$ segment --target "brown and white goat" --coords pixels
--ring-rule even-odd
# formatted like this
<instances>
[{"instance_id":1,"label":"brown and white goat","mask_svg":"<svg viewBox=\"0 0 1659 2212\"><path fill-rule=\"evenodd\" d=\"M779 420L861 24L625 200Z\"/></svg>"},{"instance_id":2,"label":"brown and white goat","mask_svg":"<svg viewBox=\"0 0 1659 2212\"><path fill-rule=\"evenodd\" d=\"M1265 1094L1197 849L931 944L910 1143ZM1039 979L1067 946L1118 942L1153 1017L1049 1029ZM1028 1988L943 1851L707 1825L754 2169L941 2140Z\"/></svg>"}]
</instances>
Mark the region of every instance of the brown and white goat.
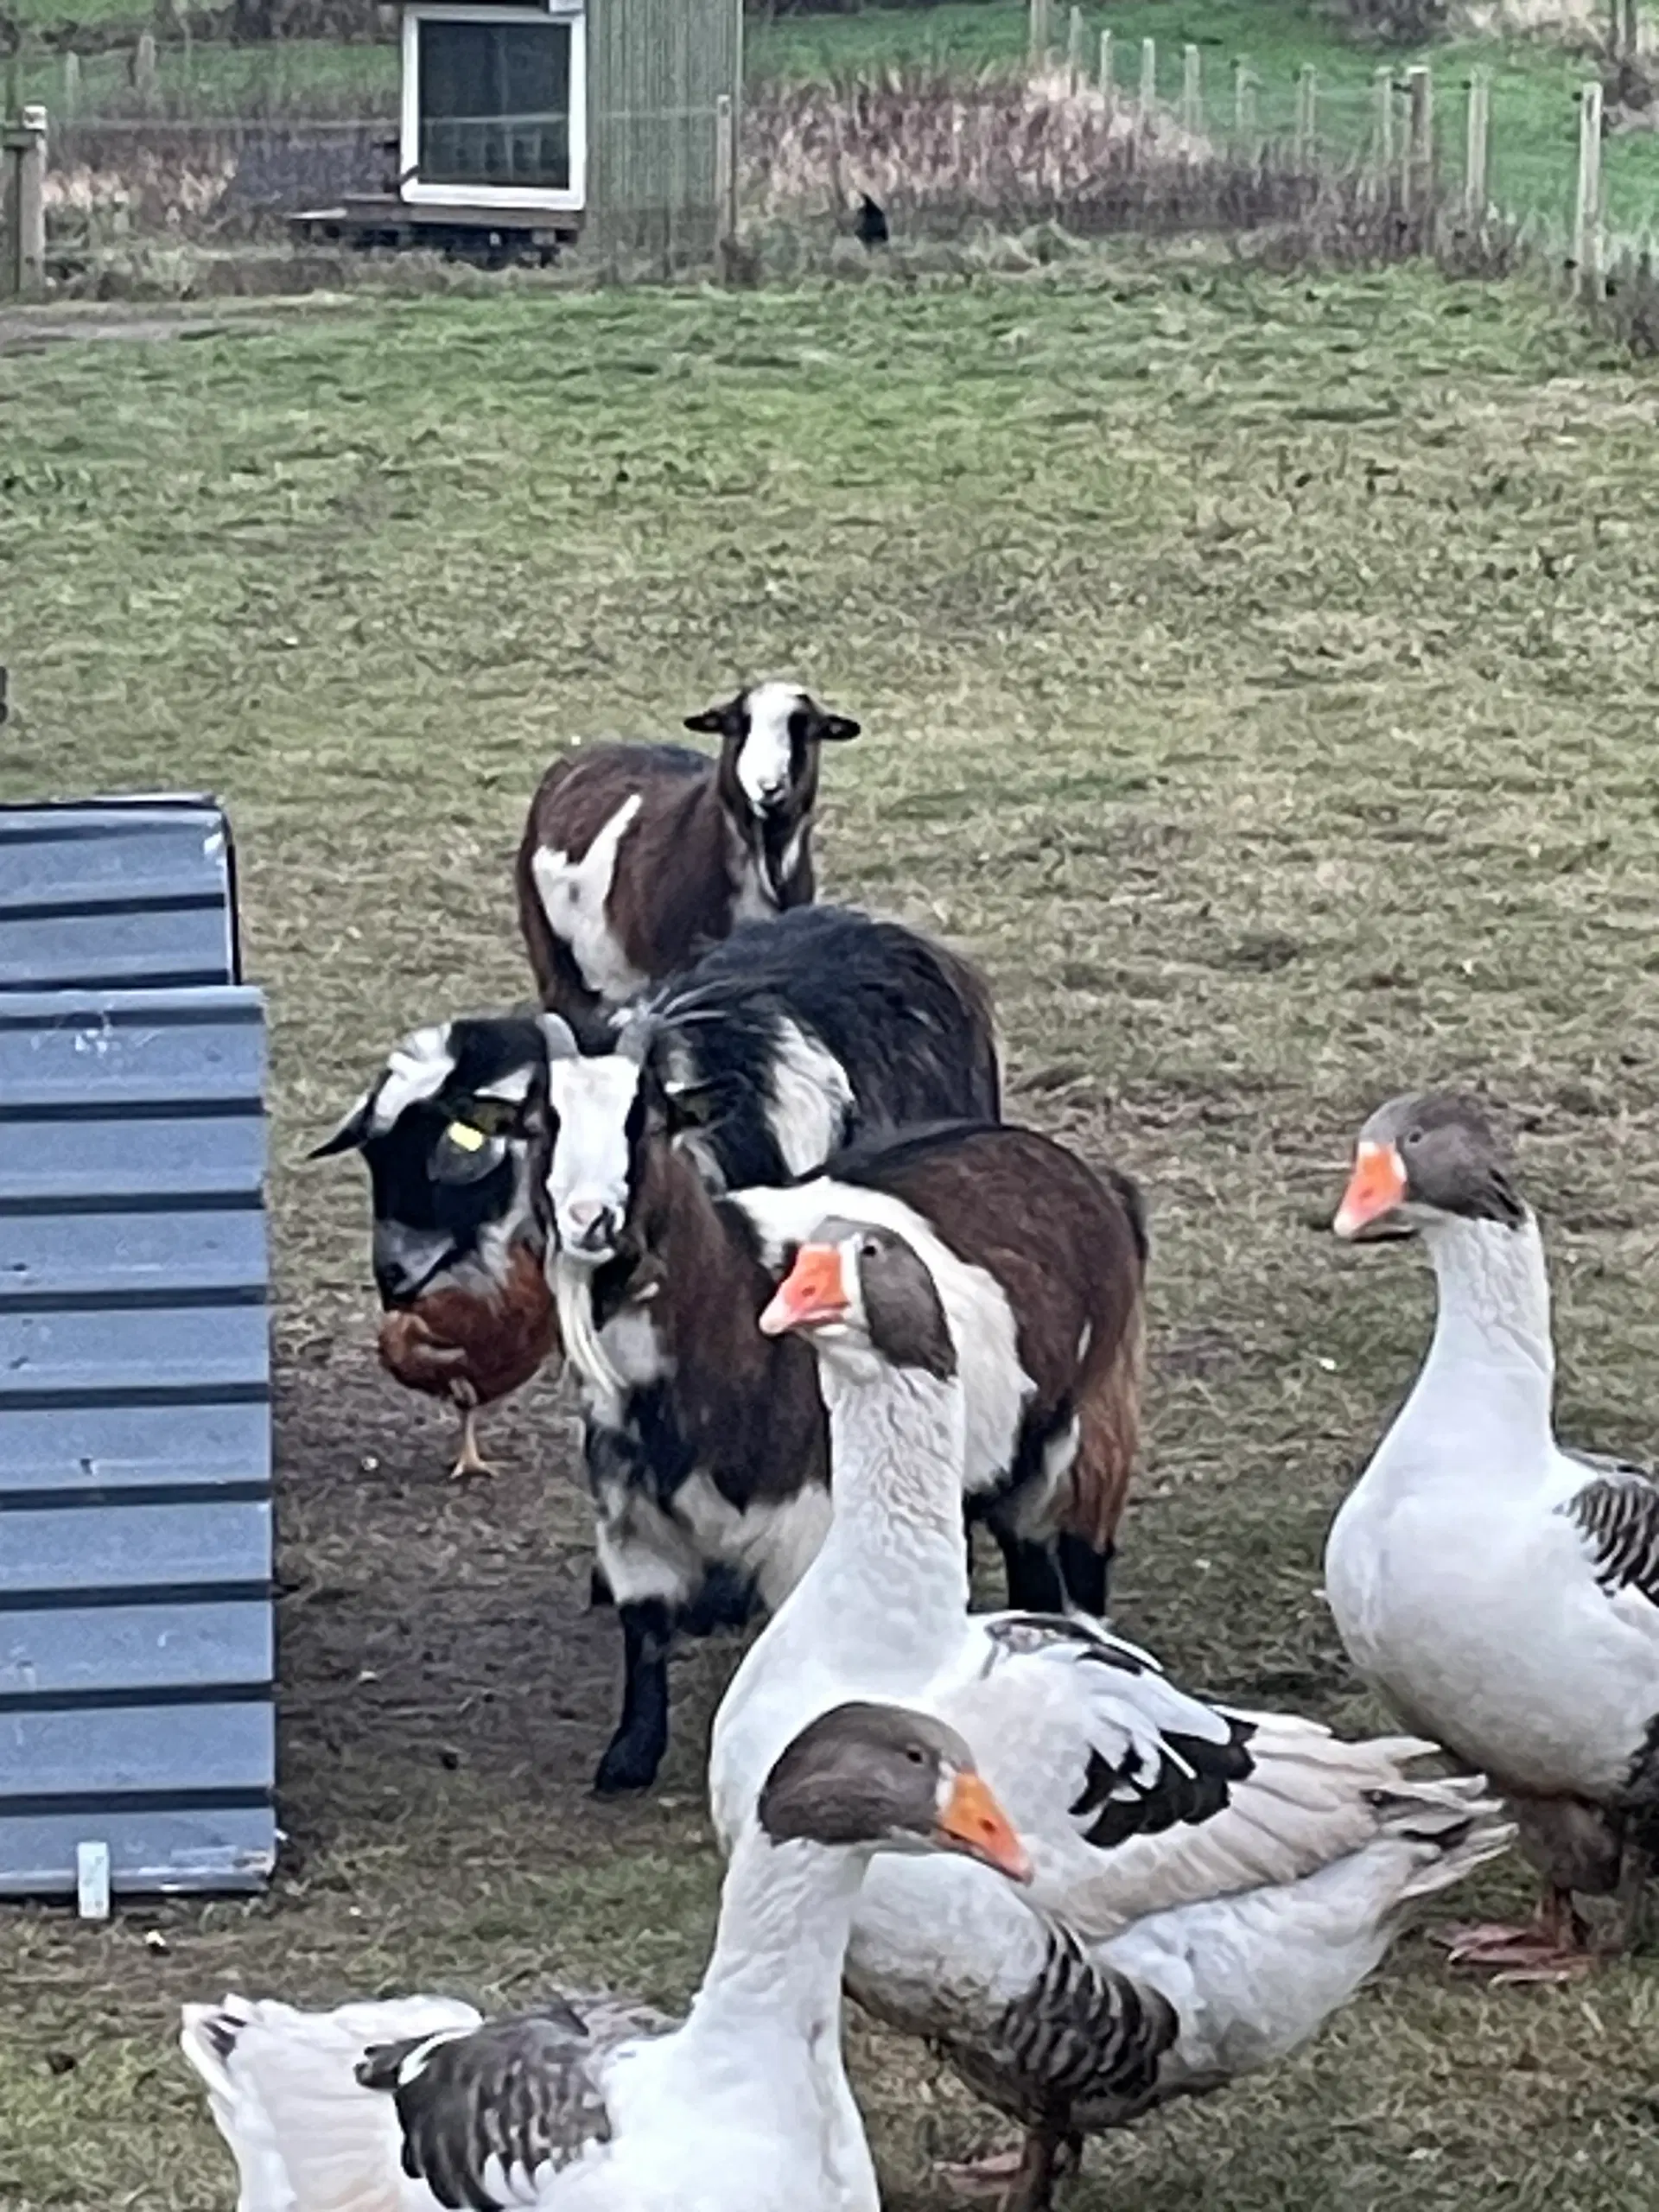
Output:
<instances>
[{"instance_id":1,"label":"brown and white goat","mask_svg":"<svg viewBox=\"0 0 1659 2212\"><path fill-rule=\"evenodd\" d=\"M1103 1575L1137 1438L1144 1231L1138 1196L1122 1179L1105 1179L1037 1133L999 1126L945 1124L854 1150L809 1182L716 1196L672 1142L648 1070L628 1052L584 1060L550 1023L551 1270L566 1355L585 1403L584 1448L596 1507L598 1559L625 1631L624 1709L595 1780L601 1792L649 1785L668 1742L667 1656L676 1630L740 1620L755 1602L775 1609L814 1557L829 1522L827 1425L812 1363L792 1338L763 1337L757 1319L798 1243L828 1214L899 1226L923 1252L940 1284L969 1393L966 1505L994 1528L1008 1559L1013 1602L1057 1608L1065 1601L1058 1545L1069 1537Z\"/></svg>"},{"instance_id":2,"label":"brown and white goat","mask_svg":"<svg viewBox=\"0 0 1659 2212\"><path fill-rule=\"evenodd\" d=\"M617 743L577 751L550 767L533 799L517 860L516 881L521 925L543 1006L573 1020L626 1001L651 982L674 973L742 919L762 919L813 901L816 886L810 844L822 744L855 737L859 723L824 709L798 685L770 681L741 692L726 704L686 717L685 727L721 738L716 758L680 746Z\"/></svg>"}]
</instances>

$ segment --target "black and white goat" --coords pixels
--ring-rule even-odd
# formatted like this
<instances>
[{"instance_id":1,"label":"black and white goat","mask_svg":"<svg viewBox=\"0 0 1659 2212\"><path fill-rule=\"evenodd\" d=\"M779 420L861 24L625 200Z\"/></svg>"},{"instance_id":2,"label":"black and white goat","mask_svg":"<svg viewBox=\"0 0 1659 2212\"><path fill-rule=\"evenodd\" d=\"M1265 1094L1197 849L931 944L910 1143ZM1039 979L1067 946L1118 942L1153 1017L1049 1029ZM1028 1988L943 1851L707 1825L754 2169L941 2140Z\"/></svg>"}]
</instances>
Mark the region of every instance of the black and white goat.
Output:
<instances>
[{"instance_id":1,"label":"black and white goat","mask_svg":"<svg viewBox=\"0 0 1659 2212\"><path fill-rule=\"evenodd\" d=\"M822 744L855 738L859 723L826 710L796 684L768 681L741 692L726 704L686 717L685 727L722 740L715 759L681 746L618 743L579 750L551 766L534 797L518 857L516 880L521 926L543 1005L573 1020L623 1002L687 965L702 948L727 936L739 919L765 919L814 900L811 838Z\"/></svg>"},{"instance_id":2,"label":"black and white goat","mask_svg":"<svg viewBox=\"0 0 1659 2212\"><path fill-rule=\"evenodd\" d=\"M613 1028L630 1034L632 1052L648 1057L668 1132L714 1190L790 1181L867 1133L894 1130L914 1120L1000 1118L1000 1079L993 1007L985 980L964 960L907 926L838 906L796 909L770 924L742 924L681 976L612 1018Z\"/></svg>"},{"instance_id":3,"label":"black and white goat","mask_svg":"<svg viewBox=\"0 0 1659 2212\"><path fill-rule=\"evenodd\" d=\"M378 1342L382 1363L405 1387L448 1401L461 1414L462 1433L455 1478L489 1473L474 1437L475 1412L522 1386L557 1349L557 1327L546 1274L543 1215L535 1196L545 1168L545 1048L533 1017L461 1016L412 1033L392 1051L379 1073L311 1157L360 1151L370 1173L373 1210L372 1268L384 1312Z\"/></svg>"},{"instance_id":4,"label":"black and white goat","mask_svg":"<svg viewBox=\"0 0 1659 2212\"><path fill-rule=\"evenodd\" d=\"M968 1503L1002 1542L1016 1604L1065 1604L1063 1539L1071 1539L1096 1602L1137 1440L1144 1225L1133 1186L1101 1177L1033 1131L962 1123L872 1141L809 1181L720 1196L671 1131L671 1107L652 1071L649 1032L627 1031L616 1054L584 1059L563 1027L550 1018L550 1260L567 1357L585 1402L584 1450L595 1501L599 1564L620 1610L626 1660L623 1713L595 1777L601 1791L646 1786L668 1740L667 1655L675 1631L778 1605L806 1568L829 1524L827 1427L813 1368L796 1357L793 1338L763 1336L757 1320L795 1246L826 1216L890 1223L923 1249L941 1287L969 1387Z\"/></svg>"}]
</instances>

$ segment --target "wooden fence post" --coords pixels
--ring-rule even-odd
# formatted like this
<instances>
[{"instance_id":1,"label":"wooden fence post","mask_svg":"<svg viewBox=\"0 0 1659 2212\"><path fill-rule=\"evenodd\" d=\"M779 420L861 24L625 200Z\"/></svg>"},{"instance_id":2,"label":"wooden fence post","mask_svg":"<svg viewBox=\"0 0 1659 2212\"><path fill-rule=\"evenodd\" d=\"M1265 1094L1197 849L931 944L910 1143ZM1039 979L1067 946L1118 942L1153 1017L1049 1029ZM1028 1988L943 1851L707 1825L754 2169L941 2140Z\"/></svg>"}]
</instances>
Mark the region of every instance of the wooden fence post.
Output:
<instances>
[{"instance_id":1,"label":"wooden fence post","mask_svg":"<svg viewBox=\"0 0 1659 2212\"><path fill-rule=\"evenodd\" d=\"M1157 63L1155 38L1144 37L1141 43L1141 60L1139 94L1139 109L1142 122L1150 123L1155 108L1157 95Z\"/></svg>"},{"instance_id":2,"label":"wooden fence post","mask_svg":"<svg viewBox=\"0 0 1659 2212\"><path fill-rule=\"evenodd\" d=\"M143 105L148 109L154 106L156 97L156 45L153 33L147 29L140 33L134 51L132 65L132 82ZM281 53L280 44L276 52Z\"/></svg>"},{"instance_id":3,"label":"wooden fence post","mask_svg":"<svg viewBox=\"0 0 1659 2212\"><path fill-rule=\"evenodd\" d=\"M1183 129L1188 135L1195 137L1202 134L1204 127L1201 50L1196 44L1187 43L1184 48L1181 118Z\"/></svg>"},{"instance_id":4,"label":"wooden fence post","mask_svg":"<svg viewBox=\"0 0 1659 2212\"><path fill-rule=\"evenodd\" d=\"M1486 68L1477 67L1471 73L1468 87L1465 175L1465 209L1470 221L1484 223L1490 205L1489 169L1491 77Z\"/></svg>"},{"instance_id":5,"label":"wooden fence post","mask_svg":"<svg viewBox=\"0 0 1659 2212\"><path fill-rule=\"evenodd\" d=\"M1236 59L1233 65L1234 96L1234 130L1240 138L1253 141L1256 130L1255 79L1249 62L1243 59Z\"/></svg>"},{"instance_id":6,"label":"wooden fence post","mask_svg":"<svg viewBox=\"0 0 1659 2212\"><path fill-rule=\"evenodd\" d=\"M1420 219L1426 217L1431 208L1433 194L1433 79L1431 71L1426 65L1414 65L1406 73L1408 112L1408 133L1406 149L1406 205L1408 213Z\"/></svg>"},{"instance_id":7,"label":"wooden fence post","mask_svg":"<svg viewBox=\"0 0 1659 2212\"><path fill-rule=\"evenodd\" d=\"M730 280L737 230L737 152L734 102L731 93L720 93L715 99L715 127L716 253L719 273L723 282Z\"/></svg>"},{"instance_id":8,"label":"wooden fence post","mask_svg":"<svg viewBox=\"0 0 1659 2212\"><path fill-rule=\"evenodd\" d=\"M0 132L0 157L3 158L5 211L0 264L0 296L26 298L38 297L44 289L45 269L44 183L48 112L43 105L23 105L18 123Z\"/></svg>"},{"instance_id":9,"label":"wooden fence post","mask_svg":"<svg viewBox=\"0 0 1659 2212\"><path fill-rule=\"evenodd\" d=\"M1373 167L1379 179L1385 181L1392 177L1395 160L1394 104L1394 73L1391 66L1378 67L1374 74L1374 123Z\"/></svg>"},{"instance_id":10,"label":"wooden fence post","mask_svg":"<svg viewBox=\"0 0 1659 2212\"><path fill-rule=\"evenodd\" d=\"M1068 91L1074 98L1080 90L1083 79L1084 24L1083 10L1080 5L1072 4L1069 16L1066 64Z\"/></svg>"},{"instance_id":11,"label":"wooden fence post","mask_svg":"<svg viewBox=\"0 0 1659 2212\"><path fill-rule=\"evenodd\" d=\"M1042 70L1047 66L1051 43L1051 0L1030 0L1029 18L1029 63L1034 70Z\"/></svg>"},{"instance_id":12,"label":"wooden fence post","mask_svg":"<svg viewBox=\"0 0 1659 2212\"><path fill-rule=\"evenodd\" d=\"M1298 77L1295 118L1294 161L1297 172L1305 174L1313 167L1317 143L1317 71L1313 64L1302 66Z\"/></svg>"},{"instance_id":13,"label":"wooden fence post","mask_svg":"<svg viewBox=\"0 0 1659 2212\"><path fill-rule=\"evenodd\" d=\"M66 118L73 118L79 110L81 86L81 63L78 54L72 48L64 54L62 64L62 105Z\"/></svg>"},{"instance_id":14,"label":"wooden fence post","mask_svg":"<svg viewBox=\"0 0 1659 2212\"><path fill-rule=\"evenodd\" d=\"M1105 100L1109 114L1114 110L1116 93L1113 32L1108 28L1100 34L1098 85Z\"/></svg>"},{"instance_id":15,"label":"wooden fence post","mask_svg":"<svg viewBox=\"0 0 1659 2212\"><path fill-rule=\"evenodd\" d=\"M1600 297L1601 136L1603 111L1603 86L1599 79L1586 80L1580 91L1580 149L1574 228L1574 260L1577 289L1586 302Z\"/></svg>"}]
</instances>

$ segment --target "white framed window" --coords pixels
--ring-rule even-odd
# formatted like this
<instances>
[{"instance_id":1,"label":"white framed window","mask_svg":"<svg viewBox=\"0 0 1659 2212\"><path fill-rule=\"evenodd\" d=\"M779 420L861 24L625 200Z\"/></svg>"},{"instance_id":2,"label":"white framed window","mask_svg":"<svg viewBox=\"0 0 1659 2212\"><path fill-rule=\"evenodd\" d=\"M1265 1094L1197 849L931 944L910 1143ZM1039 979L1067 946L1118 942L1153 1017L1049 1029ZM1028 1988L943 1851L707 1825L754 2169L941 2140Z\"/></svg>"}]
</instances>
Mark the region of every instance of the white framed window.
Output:
<instances>
[{"instance_id":1,"label":"white framed window","mask_svg":"<svg viewBox=\"0 0 1659 2212\"><path fill-rule=\"evenodd\" d=\"M585 16L583 0L547 0L543 6L455 4L454 0L418 0L403 10L401 196L412 203L577 211L585 205L586 127Z\"/></svg>"}]
</instances>

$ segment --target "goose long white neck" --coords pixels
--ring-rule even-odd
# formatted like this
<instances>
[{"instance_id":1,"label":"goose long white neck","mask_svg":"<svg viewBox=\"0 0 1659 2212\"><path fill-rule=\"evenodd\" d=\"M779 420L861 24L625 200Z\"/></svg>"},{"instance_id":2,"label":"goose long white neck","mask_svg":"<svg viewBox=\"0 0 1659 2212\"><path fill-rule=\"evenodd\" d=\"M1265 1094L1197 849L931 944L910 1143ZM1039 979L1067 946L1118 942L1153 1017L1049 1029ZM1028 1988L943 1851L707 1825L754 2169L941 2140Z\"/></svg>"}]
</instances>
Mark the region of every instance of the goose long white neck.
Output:
<instances>
[{"instance_id":1,"label":"goose long white neck","mask_svg":"<svg viewBox=\"0 0 1659 2212\"><path fill-rule=\"evenodd\" d=\"M961 1639L969 1595L963 1502L966 1417L961 1382L870 1358L854 1364L822 1358L820 1370L830 1432L832 1517L830 1532L791 1605L823 1610L811 1632L838 1655L865 1650L880 1656L887 1680L898 1670L925 1683Z\"/></svg>"},{"instance_id":2,"label":"goose long white neck","mask_svg":"<svg viewBox=\"0 0 1659 2212\"><path fill-rule=\"evenodd\" d=\"M740 1835L724 1881L715 1948L682 2035L690 2040L754 2043L757 2067L775 2074L786 2044L817 2064L830 2057L840 2066L841 1984L854 1904L868 1861L867 1853L796 1840L777 1844L751 1818Z\"/></svg>"},{"instance_id":3,"label":"goose long white neck","mask_svg":"<svg viewBox=\"0 0 1659 2212\"><path fill-rule=\"evenodd\" d=\"M1459 1454L1472 1455L1471 1472L1506 1465L1521 1471L1553 1450L1552 1409L1554 1375L1550 1292L1536 1218L1529 1213L1518 1230L1491 1221L1443 1218L1424 1232L1437 1279L1439 1307L1432 1345L1416 1384L1396 1423L1394 1435L1410 1440L1415 1432L1431 1432L1438 1438L1437 1457L1449 1463Z\"/></svg>"}]
</instances>

